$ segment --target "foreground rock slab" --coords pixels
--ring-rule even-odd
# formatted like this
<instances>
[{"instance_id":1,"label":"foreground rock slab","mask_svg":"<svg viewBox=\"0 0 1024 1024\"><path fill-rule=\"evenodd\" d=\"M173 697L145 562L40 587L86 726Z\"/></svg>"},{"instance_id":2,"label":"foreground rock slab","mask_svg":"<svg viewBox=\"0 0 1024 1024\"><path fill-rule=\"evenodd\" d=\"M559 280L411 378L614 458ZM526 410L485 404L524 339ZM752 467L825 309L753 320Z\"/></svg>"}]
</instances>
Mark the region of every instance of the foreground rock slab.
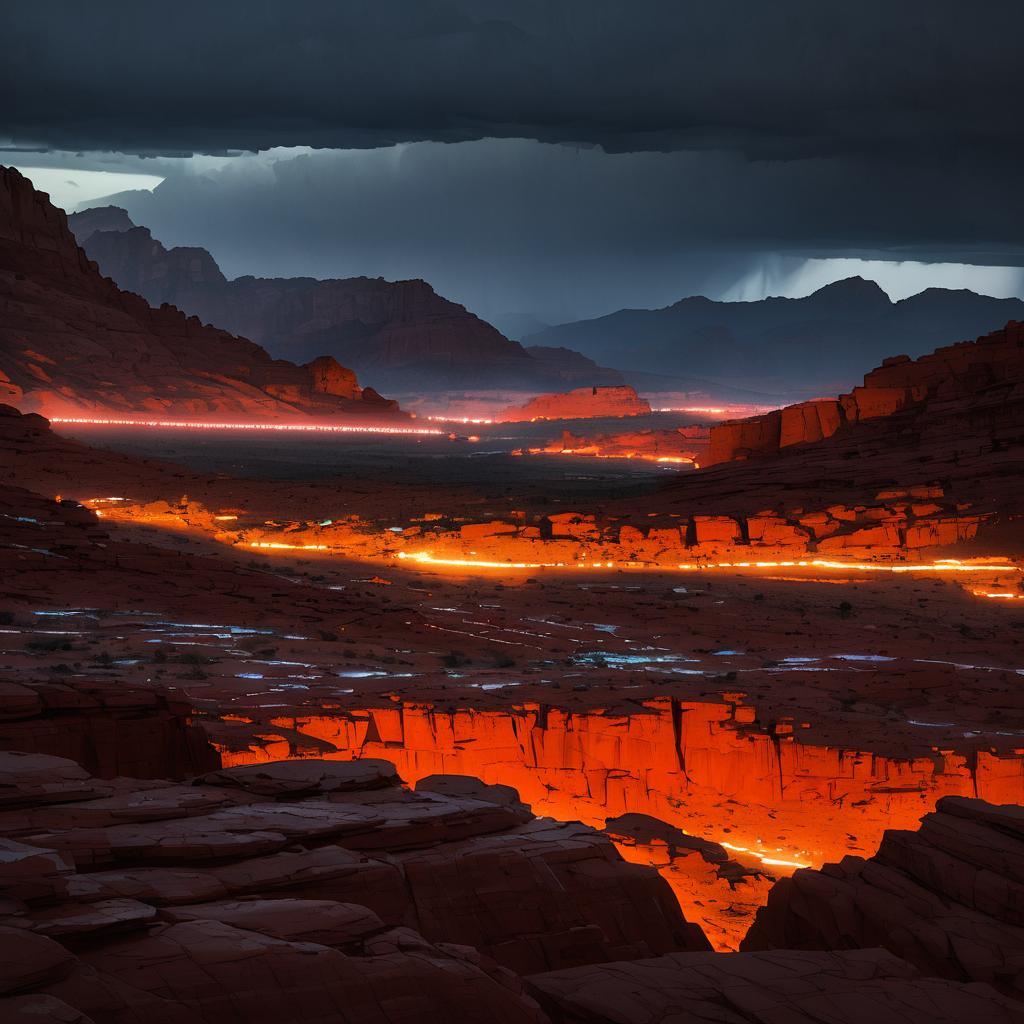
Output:
<instances>
[{"instance_id":1,"label":"foreground rock slab","mask_svg":"<svg viewBox=\"0 0 1024 1024\"><path fill-rule=\"evenodd\" d=\"M777 884L744 941L744 950L779 948L812 949L844 949L880 945L917 966L925 974L961 981L984 981L1017 998L1024 998L1024 808L1014 805L997 806L970 798L941 798L934 813L925 816L919 831L887 831L877 854L870 858L847 857L837 864L826 864L820 871L802 870Z\"/></svg>"},{"instance_id":2,"label":"foreground rock slab","mask_svg":"<svg viewBox=\"0 0 1024 1024\"><path fill-rule=\"evenodd\" d=\"M79 765L52 755L0 752L0 989L0 1020L182 1024L186 1022L424 1022L462 1020L539 1024L547 1019L522 986L520 974L596 962L710 948L700 928L685 921L666 883L652 869L625 863L606 836L585 826L536 819L511 790L463 778L433 777L412 793L386 761L293 761L212 771L184 785L160 780L94 779Z\"/></svg>"},{"instance_id":3,"label":"foreground rock slab","mask_svg":"<svg viewBox=\"0 0 1024 1024\"><path fill-rule=\"evenodd\" d=\"M1024 1020L1024 1006L1010 1002L985 985L960 985L937 979L921 978L911 966L879 949L842 953L789 952L722 954L674 954L651 960L597 965L533 976L527 982L555 1024L658 1024L713 1021L725 1024L876 1024L895 1022L966 1024L970 1021L1015 1022Z\"/></svg>"}]
</instances>

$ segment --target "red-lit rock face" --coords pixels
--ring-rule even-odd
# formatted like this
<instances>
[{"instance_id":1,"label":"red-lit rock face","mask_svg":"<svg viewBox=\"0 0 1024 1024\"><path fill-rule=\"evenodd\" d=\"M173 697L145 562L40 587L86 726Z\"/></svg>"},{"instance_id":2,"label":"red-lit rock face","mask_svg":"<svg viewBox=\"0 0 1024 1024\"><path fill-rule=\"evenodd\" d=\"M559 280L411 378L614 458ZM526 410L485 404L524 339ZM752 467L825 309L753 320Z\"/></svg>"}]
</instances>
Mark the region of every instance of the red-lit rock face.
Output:
<instances>
[{"instance_id":1,"label":"red-lit rock face","mask_svg":"<svg viewBox=\"0 0 1024 1024\"><path fill-rule=\"evenodd\" d=\"M849 857L816 871L800 871L775 887L744 942L743 949L843 949L883 946L929 975L952 979L986 982L1019 999L1024 993L1020 964L1024 949L1024 916L1021 881L1024 856L1024 812L1020 806L994 806L975 799L947 798L912 831L887 831L877 853L869 858Z\"/></svg>"},{"instance_id":2,"label":"red-lit rock face","mask_svg":"<svg viewBox=\"0 0 1024 1024\"><path fill-rule=\"evenodd\" d=\"M357 709L332 715L278 716L243 750L220 743L225 764L247 764L289 755L305 737L327 757L389 757L409 780L437 773L465 774L515 788L535 812L564 820L579 819L596 826L624 814L646 814L725 847L733 855L774 875L840 858L853 848L872 850L887 827L912 827L944 795L977 795L994 802L1024 801L1024 763L1018 755L1000 757L978 751L973 766L961 754L941 753L906 760L796 742L791 727L779 722L772 734L745 725L745 705L676 703L666 699L627 715L577 712L528 705L502 712L476 708L448 711L415 704ZM714 878L694 859L692 873L679 866L680 857L654 851L654 843L634 839L619 848L633 847L636 861L656 864L672 885L689 920L701 921L702 910L714 923L708 931L725 948L733 948L768 888L755 879ZM611 825L609 834L622 838L622 826ZM706 908L710 891L719 905Z\"/></svg>"},{"instance_id":3,"label":"red-lit rock face","mask_svg":"<svg viewBox=\"0 0 1024 1024\"><path fill-rule=\"evenodd\" d=\"M5 308L0 331L0 399L27 411L58 415L120 414L138 418L159 414L188 418L239 416L259 420L301 420L311 417L364 416L395 419L398 405L375 398L369 402L356 387L338 387L344 368L306 367L272 358L256 344L209 326L169 305L152 308L140 296L121 290L98 270L77 245L63 214L14 169L0 168L0 294Z\"/></svg>"},{"instance_id":4,"label":"red-lit rock face","mask_svg":"<svg viewBox=\"0 0 1024 1024\"><path fill-rule=\"evenodd\" d=\"M914 361L903 355L885 360L881 366L865 375L864 385L834 399L817 399L744 420L734 420L713 427L706 465L773 454L792 445L818 442L874 419L892 417L906 409L906 419L925 428L926 436L915 441L923 446L939 438L943 427L977 428L995 428L1019 412L1024 364L1024 325L1011 322L1006 328L974 341L947 346ZM981 423L970 423L965 415L968 408L975 410L972 418L977 419L981 410L988 412ZM856 434L852 437L872 438L870 433ZM956 435L945 444L964 440ZM1005 407L1008 400L1016 409Z\"/></svg>"},{"instance_id":5,"label":"red-lit rock face","mask_svg":"<svg viewBox=\"0 0 1024 1024\"><path fill-rule=\"evenodd\" d=\"M522 406L509 408L500 413L497 418L503 421L518 421L544 419L566 419L641 415L652 412L648 401L639 398L634 388L627 386L594 386L578 388L565 393L538 396Z\"/></svg>"}]
</instances>

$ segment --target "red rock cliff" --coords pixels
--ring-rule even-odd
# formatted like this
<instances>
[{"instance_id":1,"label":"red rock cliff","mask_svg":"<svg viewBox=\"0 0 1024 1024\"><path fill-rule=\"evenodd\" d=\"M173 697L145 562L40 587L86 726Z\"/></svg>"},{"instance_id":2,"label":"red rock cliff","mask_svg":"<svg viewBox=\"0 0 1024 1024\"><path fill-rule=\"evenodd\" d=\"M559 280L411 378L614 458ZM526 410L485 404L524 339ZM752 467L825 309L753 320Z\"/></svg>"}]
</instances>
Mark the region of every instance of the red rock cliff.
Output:
<instances>
[{"instance_id":1,"label":"red rock cliff","mask_svg":"<svg viewBox=\"0 0 1024 1024\"><path fill-rule=\"evenodd\" d=\"M26 410L55 415L163 414L189 418L213 414L265 419L296 419L345 415L395 415L397 407L374 396L340 396L319 386L324 372L273 359L253 342L203 325L169 305L156 309L102 277L77 244L64 215L14 169L0 169L0 399Z\"/></svg>"},{"instance_id":2,"label":"red rock cliff","mask_svg":"<svg viewBox=\"0 0 1024 1024\"><path fill-rule=\"evenodd\" d=\"M987 982L1020 999L1024 994L1020 963L1024 942L1024 807L996 806L976 799L944 798L915 831L886 831L878 852L870 858L847 857L818 871L804 870L777 884L744 942L743 949L760 950L783 948L807 950L885 947L928 974L960 981Z\"/></svg>"},{"instance_id":3,"label":"red rock cliff","mask_svg":"<svg viewBox=\"0 0 1024 1024\"><path fill-rule=\"evenodd\" d=\"M912 827L940 796L978 794L996 802L1024 801L1024 760L981 752L973 760L951 752L901 758L796 741L791 724L757 725L755 708L743 704L689 702L655 698L633 714L574 713L529 702L511 712L468 708L447 712L416 702L331 714L278 717L236 742L233 729L213 730L226 765L245 764L292 756L324 756L341 759L388 756L409 781L438 773L463 774L514 787L535 813L602 826L607 818L639 812L686 830L693 836L759 854L769 871L786 873L799 864L819 864L875 845L887 827ZM670 862L666 872L690 920L701 920L708 912L706 886L680 878Z\"/></svg>"},{"instance_id":4,"label":"red rock cliff","mask_svg":"<svg viewBox=\"0 0 1024 1024\"><path fill-rule=\"evenodd\" d=\"M906 356L891 357L864 376L864 384L835 399L816 399L752 418L727 422L711 428L710 451L704 462L706 466L738 459L772 454L791 445L819 441L864 422L909 410L916 416L945 415L958 403L975 402L992 388L1015 385L1018 395L1024 382L1024 325L1012 321L1003 329L973 341L946 346L913 361Z\"/></svg>"}]
</instances>

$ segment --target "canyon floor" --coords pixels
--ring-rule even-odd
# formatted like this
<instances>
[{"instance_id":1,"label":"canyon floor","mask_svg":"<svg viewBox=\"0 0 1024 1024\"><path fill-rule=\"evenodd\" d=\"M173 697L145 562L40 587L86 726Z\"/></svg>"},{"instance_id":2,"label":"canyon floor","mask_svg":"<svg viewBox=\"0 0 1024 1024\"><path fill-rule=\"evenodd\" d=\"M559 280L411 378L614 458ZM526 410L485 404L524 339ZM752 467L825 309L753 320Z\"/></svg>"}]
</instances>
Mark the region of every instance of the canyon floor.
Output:
<instances>
[{"instance_id":1,"label":"canyon floor","mask_svg":"<svg viewBox=\"0 0 1024 1024\"><path fill-rule=\"evenodd\" d=\"M1024 610L1016 561L934 562L905 573L808 564L704 565L687 569L577 562L561 568L432 565L380 550L390 520L431 513L439 488L425 479L427 459L405 481L303 474L288 449L267 445L261 462L251 441L235 453L250 475L238 478L218 472L231 457L224 441L176 451L190 466L144 460L63 437L26 418L8 417L4 467L8 480L0 523L6 564L0 661L6 687L46 696L47 687L159 687L190 706L227 767L294 758L390 760L408 783L437 774L467 775L514 788L533 813L603 828L627 859L656 866L675 891L687 920L699 923L717 949L736 949L775 880L796 869L874 852L887 828L913 828L942 796L978 797L997 803L1024 803ZM548 515L589 502L643 503L657 481L629 467L629 475L574 473L524 489L516 480L443 488L443 503L469 523L531 507ZM359 520L350 536L366 538L367 547L292 550L287 538L340 512ZM66 753L66 740L25 716L6 725L5 747ZM240 516L279 540L238 541Z\"/></svg>"}]
</instances>

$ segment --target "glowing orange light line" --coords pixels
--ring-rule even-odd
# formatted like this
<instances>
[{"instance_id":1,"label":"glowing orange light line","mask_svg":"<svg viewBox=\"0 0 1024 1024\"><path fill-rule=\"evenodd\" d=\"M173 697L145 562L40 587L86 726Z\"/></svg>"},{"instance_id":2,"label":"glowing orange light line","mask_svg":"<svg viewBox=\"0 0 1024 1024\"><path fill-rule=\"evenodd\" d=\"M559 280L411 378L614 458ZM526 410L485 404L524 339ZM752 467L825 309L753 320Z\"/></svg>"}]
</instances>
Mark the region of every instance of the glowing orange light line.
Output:
<instances>
[{"instance_id":1,"label":"glowing orange light line","mask_svg":"<svg viewBox=\"0 0 1024 1024\"><path fill-rule=\"evenodd\" d=\"M162 420L144 420L74 417L51 417L50 421L55 424L69 424L107 426L124 426L171 429L230 430L257 430L323 433L346 433L443 436L445 432L435 428L423 428L332 424L293 424L258 422L247 423L229 422L205 422Z\"/></svg>"},{"instance_id":2,"label":"glowing orange light line","mask_svg":"<svg viewBox=\"0 0 1024 1024\"><path fill-rule=\"evenodd\" d=\"M276 542L250 542L248 546L261 549L286 550L329 550L331 546L323 544L291 544Z\"/></svg>"},{"instance_id":3,"label":"glowing orange light line","mask_svg":"<svg viewBox=\"0 0 1024 1024\"><path fill-rule=\"evenodd\" d=\"M688 571L704 571L718 569L773 568L803 567L845 570L891 572L1021 572L1021 568L1008 564L966 564L951 560L928 563L896 564L854 562L815 559L796 561L721 562L717 563L680 563L675 566L661 566L654 564L643 567L653 571L664 571L674 569ZM459 558L438 558L427 552L408 553L398 552L399 559L415 561L420 564L488 568L615 568L616 562L580 563L550 562L506 562Z\"/></svg>"}]
</instances>

